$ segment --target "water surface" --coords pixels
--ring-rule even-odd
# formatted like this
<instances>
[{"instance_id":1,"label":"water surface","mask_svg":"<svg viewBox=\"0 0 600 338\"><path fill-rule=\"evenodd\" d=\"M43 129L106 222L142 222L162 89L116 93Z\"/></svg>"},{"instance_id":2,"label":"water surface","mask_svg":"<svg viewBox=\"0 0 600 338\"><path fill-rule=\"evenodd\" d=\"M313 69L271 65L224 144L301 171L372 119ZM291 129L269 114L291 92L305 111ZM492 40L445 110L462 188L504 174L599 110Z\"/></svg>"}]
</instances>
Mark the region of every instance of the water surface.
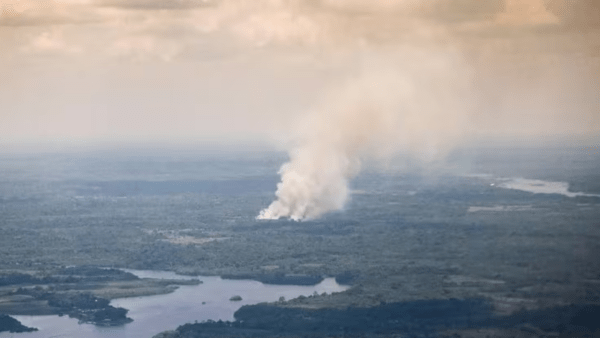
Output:
<instances>
[{"instance_id":1,"label":"water surface","mask_svg":"<svg viewBox=\"0 0 600 338\"><path fill-rule=\"evenodd\" d=\"M196 321L215 320L232 321L234 312L244 305L276 301L281 297L292 299L301 295L308 296L314 293L329 293L345 291L348 287L337 284L334 278L328 278L319 284L313 286L269 285L250 280L225 280L215 276L205 277L191 277L178 275L172 272L127 270L142 278L183 279L198 278L204 282L199 285L181 286L173 293L161 295L117 299L112 301L111 305L128 309L128 317L133 318L133 322L122 326L105 328L89 324L79 324L77 319L55 316L13 316L25 326L39 328L38 332L24 333L0 333L0 338L10 337L21 338L46 338L53 337L76 338L124 338L151 337L160 332L174 329L180 325ZM229 301L234 294L242 297L242 301Z\"/></svg>"}]
</instances>

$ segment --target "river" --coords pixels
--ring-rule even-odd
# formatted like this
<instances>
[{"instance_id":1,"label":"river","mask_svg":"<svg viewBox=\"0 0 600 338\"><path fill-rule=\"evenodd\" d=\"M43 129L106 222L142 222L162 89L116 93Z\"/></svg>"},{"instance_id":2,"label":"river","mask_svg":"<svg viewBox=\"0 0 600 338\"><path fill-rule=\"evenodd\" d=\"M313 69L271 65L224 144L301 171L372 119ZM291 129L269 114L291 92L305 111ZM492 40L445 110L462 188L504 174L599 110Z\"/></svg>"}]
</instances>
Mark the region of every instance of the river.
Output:
<instances>
[{"instance_id":1,"label":"river","mask_svg":"<svg viewBox=\"0 0 600 338\"><path fill-rule=\"evenodd\" d=\"M12 316L26 326L39 328L37 332L25 333L0 333L0 338L59 338L149 338L160 332L173 329L185 323L209 320L234 320L233 313L244 305L276 301L281 297L292 299L301 295L308 296L315 292L324 293L342 292L349 287L336 284L335 278L327 278L315 286L269 285L251 280L227 280L212 276L191 277L178 275L172 272L154 271L126 270L142 278L177 279L200 279L203 284L188 286L181 286L172 293L160 295L116 299L110 302L112 306L129 309L128 317L135 320L131 323L116 327L100 327L89 324L79 324L77 319L55 316ZM241 301L229 301L234 294L242 297Z\"/></svg>"}]
</instances>

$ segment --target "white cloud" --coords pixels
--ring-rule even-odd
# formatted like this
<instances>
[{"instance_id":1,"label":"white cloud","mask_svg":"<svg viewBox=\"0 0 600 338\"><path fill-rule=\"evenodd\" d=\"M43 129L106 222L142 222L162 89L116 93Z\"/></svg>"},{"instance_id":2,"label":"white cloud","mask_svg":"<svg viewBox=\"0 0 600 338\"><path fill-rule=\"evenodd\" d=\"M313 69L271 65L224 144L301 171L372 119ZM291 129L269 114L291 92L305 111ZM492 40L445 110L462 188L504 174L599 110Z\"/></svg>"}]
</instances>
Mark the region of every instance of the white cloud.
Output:
<instances>
[{"instance_id":1,"label":"white cloud","mask_svg":"<svg viewBox=\"0 0 600 338\"><path fill-rule=\"evenodd\" d=\"M63 31L61 28L53 27L33 37L29 44L23 46L22 50L27 53L44 53L48 52L57 53L65 53L69 54L80 53L83 51L81 47L66 42L63 35Z\"/></svg>"}]
</instances>

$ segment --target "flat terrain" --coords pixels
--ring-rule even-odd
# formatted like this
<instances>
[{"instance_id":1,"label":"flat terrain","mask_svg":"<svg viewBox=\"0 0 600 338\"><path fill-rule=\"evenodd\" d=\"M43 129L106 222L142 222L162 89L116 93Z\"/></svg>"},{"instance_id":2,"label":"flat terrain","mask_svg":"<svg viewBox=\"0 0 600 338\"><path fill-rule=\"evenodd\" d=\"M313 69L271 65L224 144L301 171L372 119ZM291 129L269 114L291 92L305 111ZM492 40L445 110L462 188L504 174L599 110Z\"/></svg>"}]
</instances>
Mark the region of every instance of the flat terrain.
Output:
<instances>
[{"instance_id":1,"label":"flat terrain","mask_svg":"<svg viewBox=\"0 0 600 338\"><path fill-rule=\"evenodd\" d=\"M344 293L301 298L278 303L280 309L322 309L371 308L385 304L399 304L422 301L483 300L494 316L509 316L522 311L537 311L573 305L600 306L600 197L588 196L567 196L559 194L539 194L500 187L503 179L516 177L568 183L570 191L600 195L600 156L572 149L519 149L501 152L455 153L443 170L412 170L403 162L400 169L368 170L352 182L353 195L345 210L314 221L255 221L258 211L271 202L278 178L274 174L285 159L281 154L132 156L100 154L74 154L6 157L1 163L0 176L0 274L23 273L57 278L66 266L92 266L175 271L195 275L226 275L230 278L249 277L264 281L291 278L317 281L328 275L353 286ZM104 282L90 290L95 296L109 299L123 296L161 292L166 285L138 281ZM0 286L0 313L26 313L22 297L15 297L15 285ZM467 337L474 336L472 331L449 332ZM75 286L69 292L79 293L84 290Z\"/></svg>"}]
</instances>

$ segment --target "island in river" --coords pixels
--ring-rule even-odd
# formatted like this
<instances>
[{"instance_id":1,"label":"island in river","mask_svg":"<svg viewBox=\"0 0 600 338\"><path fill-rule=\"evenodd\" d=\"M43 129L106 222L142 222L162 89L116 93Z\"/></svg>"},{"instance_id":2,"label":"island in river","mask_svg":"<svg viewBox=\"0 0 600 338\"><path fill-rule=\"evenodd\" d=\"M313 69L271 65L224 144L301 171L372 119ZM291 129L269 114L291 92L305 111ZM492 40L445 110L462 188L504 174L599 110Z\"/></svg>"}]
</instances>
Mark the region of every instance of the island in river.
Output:
<instances>
[{"instance_id":1,"label":"island in river","mask_svg":"<svg viewBox=\"0 0 600 338\"><path fill-rule=\"evenodd\" d=\"M28 332L37 331L37 329L24 326L17 320L7 315L0 314L0 333L7 331L11 333Z\"/></svg>"},{"instance_id":2,"label":"island in river","mask_svg":"<svg viewBox=\"0 0 600 338\"><path fill-rule=\"evenodd\" d=\"M103 326L116 326L125 324L132 321L127 315L128 310L123 308L115 308L109 304L111 299L119 298L162 294L174 291L178 285L194 285L202 282L198 280L171 280L139 278L131 273L119 270L88 266L58 268L51 273L47 271L43 273L3 273L0 277L0 312L9 315L65 315L78 319L80 323L88 323Z\"/></svg>"},{"instance_id":3,"label":"island in river","mask_svg":"<svg viewBox=\"0 0 600 338\"><path fill-rule=\"evenodd\" d=\"M597 328L592 320L587 322L578 314L593 313L600 302L600 197L600 158L577 153L571 149L544 152L524 149L511 155L486 152L474 160L474 175L444 174L433 178L415 173L364 172L352 182L353 195L345 212L331 213L315 221L256 221L256 212L270 203L279 177L273 174L285 159L272 155L222 158L182 157L176 161L169 157L141 158L85 155L1 157L0 166L0 272L0 314L62 314L100 324L116 324L127 319L127 312L101 307L108 300L122 297L166 293L187 281L146 280L100 267L171 271L189 275L221 276L293 283L311 283L326 277L337 277L353 286L341 293L297 298L243 309L240 323L196 323L185 320L169 328L181 336L192 336L211 325L242 325L237 331L291 332L290 326L310 328L313 322L335 334L341 331L319 319L331 319L333 324L349 310L347 331L358 329L353 323L355 312L381 319L379 327L361 331L365 333L422 332L413 328L421 326L466 337L474 336L468 330L492 330L467 312L453 310L479 306L488 309L490 323L497 315L508 319L522 312L522 327L508 326L504 328L539 336L565 332L578 327L593 333ZM534 192L500 184L517 177L539 181L568 183L568 191ZM563 314L578 325L551 326L534 319L544 311ZM401 310L421 301L432 306L425 319L403 318ZM547 183L545 187L565 187L562 183ZM80 313L98 312L97 319Z\"/></svg>"}]
</instances>

